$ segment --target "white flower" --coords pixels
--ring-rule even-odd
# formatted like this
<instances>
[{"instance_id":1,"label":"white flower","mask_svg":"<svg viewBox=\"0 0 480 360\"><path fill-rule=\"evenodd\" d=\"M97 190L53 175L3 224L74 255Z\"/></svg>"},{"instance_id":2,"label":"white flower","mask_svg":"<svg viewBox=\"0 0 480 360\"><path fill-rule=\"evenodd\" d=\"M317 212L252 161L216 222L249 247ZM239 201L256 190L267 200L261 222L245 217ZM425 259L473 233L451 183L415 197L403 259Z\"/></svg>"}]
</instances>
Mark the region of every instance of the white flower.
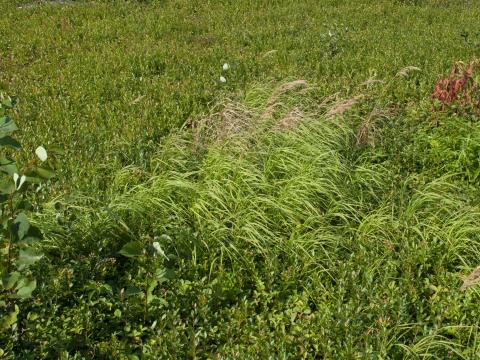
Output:
<instances>
[{"instance_id":1,"label":"white flower","mask_svg":"<svg viewBox=\"0 0 480 360\"><path fill-rule=\"evenodd\" d=\"M160 242L153 242L153 246L154 248L158 253L162 253L163 252L159 243Z\"/></svg>"},{"instance_id":2,"label":"white flower","mask_svg":"<svg viewBox=\"0 0 480 360\"><path fill-rule=\"evenodd\" d=\"M158 253L159 254L168 260L168 258L161 247L159 243L160 242L153 242L153 247Z\"/></svg>"},{"instance_id":3,"label":"white flower","mask_svg":"<svg viewBox=\"0 0 480 360\"><path fill-rule=\"evenodd\" d=\"M42 162L46 160L47 160L48 157L46 149L42 146L39 146L35 151L35 152L38 157Z\"/></svg>"},{"instance_id":4,"label":"white flower","mask_svg":"<svg viewBox=\"0 0 480 360\"><path fill-rule=\"evenodd\" d=\"M15 186L16 190L19 190L26 180L26 176L24 175L23 174L20 178L19 175L16 173L13 174L13 179L15 183Z\"/></svg>"},{"instance_id":5,"label":"white flower","mask_svg":"<svg viewBox=\"0 0 480 360\"><path fill-rule=\"evenodd\" d=\"M230 68L230 65L228 63L224 63L223 66L223 70L226 71Z\"/></svg>"},{"instance_id":6,"label":"white flower","mask_svg":"<svg viewBox=\"0 0 480 360\"><path fill-rule=\"evenodd\" d=\"M225 77L221 76L220 77L220 82L225 83L227 82L225 81L227 81Z\"/></svg>"}]
</instances>

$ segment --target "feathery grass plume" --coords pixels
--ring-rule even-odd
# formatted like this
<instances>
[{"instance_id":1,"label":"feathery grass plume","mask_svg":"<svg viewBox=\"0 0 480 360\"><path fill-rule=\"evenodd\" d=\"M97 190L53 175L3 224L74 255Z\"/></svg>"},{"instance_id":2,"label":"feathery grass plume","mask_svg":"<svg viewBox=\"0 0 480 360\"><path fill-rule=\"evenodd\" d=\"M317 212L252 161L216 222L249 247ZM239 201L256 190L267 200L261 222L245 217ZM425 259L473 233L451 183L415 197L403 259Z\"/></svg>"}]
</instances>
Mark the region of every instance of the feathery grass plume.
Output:
<instances>
[{"instance_id":1,"label":"feathery grass plume","mask_svg":"<svg viewBox=\"0 0 480 360\"><path fill-rule=\"evenodd\" d=\"M261 119L268 119L275 111L275 107L279 105L278 102L280 97L290 91L299 89L308 90L308 83L304 80L297 80L288 82L281 85L277 88L273 92L268 100L264 111L261 116Z\"/></svg>"},{"instance_id":2,"label":"feathery grass plume","mask_svg":"<svg viewBox=\"0 0 480 360\"><path fill-rule=\"evenodd\" d=\"M468 288L477 284L480 282L480 266L476 268L469 274L469 275L464 278L461 288L462 291L467 289Z\"/></svg>"},{"instance_id":3,"label":"feathery grass plume","mask_svg":"<svg viewBox=\"0 0 480 360\"><path fill-rule=\"evenodd\" d=\"M414 66L406 66L399 71L397 72L396 77L405 77L409 75L410 73L415 72L421 71L422 70L418 67Z\"/></svg>"},{"instance_id":4,"label":"feathery grass plume","mask_svg":"<svg viewBox=\"0 0 480 360\"><path fill-rule=\"evenodd\" d=\"M332 104L338 102L338 101L340 98L340 92L335 92L337 93L334 93L325 97L319 105L319 109L325 109L330 107L331 105Z\"/></svg>"},{"instance_id":5,"label":"feathery grass plume","mask_svg":"<svg viewBox=\"0 0 480 360\"><path fill-rule=\"evenodd\" d=\"M226 101L220 105L221 109L193 124L190 127L193 133L194 141L198 149L203 148L208 144L212 142L224 142L228 139L241 134L245 136L255 132L257 127L270 128L274 127L278 129L288 127L299 120L300 108L295 112L291 110L300 104L302 100L301 91L297 91L296 94L288 99L288 103L283 103L279 101L282 96L298 89L309 90L308 84L303 80L297 80L278 85L272 90L265 86L258 86L251 89L246 93L244 101L241 103L231 100ZM274 111L284 115L280 119L278 124L270 123L270 118Z\"/></svg>"},{"instance_id":6,"label":"feathery grass plume","mask_svg":"<svg viewBox=\"0 0 480 360\"><path fill-rule=\"evenodd\" d=\"M359 146L369 145L373 145L373 141L372 132L373 123L374 111L372 111L369 116L364 119L359 126L356 135L356 144Z\"/></svg>"},{"instance_id":7,"label":"feathery grass plume","mask_svg":"<svg viewBox=\"0 0 480 360\"><path fill-rule=\"evenodd\" d=\"M191 126L194 144L197 150L204 149L212 142L222 142L235 134L246 131L252 126L254 126L253 120L256 114L250 109L239 103L228 99L223 105L223 108L219 111L209 116L203 118Z\"/></svg>"},{"instance_id":8,"label":"feathery grass plume","mask_svg":"<svg viewBox=\"0 0 480 360\"><path fill-rule=\"evenodd\" d=\"M364 98L364 94L360 94L345 100L340 101L332 106L327 112L326 115L327 118L333 118L333 117L341 115L358 103L358 102Z\"/></svg>"},{"instance_id":9,"label":"feathery grass plume","mask_svg":"<svg viewBox=\"0 0 480 360\"><path fill-rule=\"evenodd\" d=\"M283 130L291 130L296 127L300 123L301 123L305 116L305 114L298 108L293 108L290 112L280 119L278 121L274 126L274 129Z\"/></svg>"},{"instance_id":10,"label":"feathery grass plume","mask_svg":"<svg viewBox=\"0 0 480 360\"><path fill-rule=\"evenodd\" d=\"M264 58L266 58L272 55L277 53L279 51L277 50L274 49L270 50L260 55L262 56L259 56L263 59Z\"/></svg>"},{"instance_id":11,"label":"feathery grass plume","mask_svg":"<svg viewBox=\"0 0 480 360\"><path fill-rule=\"evenodd\" d=\"M388 120L389 113L384 109L374 108L368 116L364 117L360 123L357 129L356 134L356 142L357 146L366 146L364 145L375 146L375 134L377 130L377 126L380 119L384 119Z\"/></svg>"},{"instance_id":12,"label":"feathery grass plume","mask_svg":"<svg viewBox=\"0 0 480 360\"><path fill-rule=\"evenodd\" d=\"M365 81L360 84L361 88L363 86L367 87L374 84L382 84L386 82L384 80L374 79L370 79Z\"/></svg>"}]
</instances>

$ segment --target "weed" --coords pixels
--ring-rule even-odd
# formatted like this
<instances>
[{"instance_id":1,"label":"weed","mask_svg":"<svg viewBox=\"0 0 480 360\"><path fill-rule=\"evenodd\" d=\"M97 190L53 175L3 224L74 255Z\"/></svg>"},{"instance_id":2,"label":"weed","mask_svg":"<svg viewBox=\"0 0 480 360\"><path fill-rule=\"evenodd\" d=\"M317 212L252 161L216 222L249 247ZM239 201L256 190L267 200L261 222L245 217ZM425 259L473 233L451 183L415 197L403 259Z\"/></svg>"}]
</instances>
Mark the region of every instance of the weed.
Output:
<instances>
[{"instance_id":1,"label":"weed","mask_svg":"<svg viewBox=\"0 0 480 360\"><path fill-rule=\"evenodd\" d=\"M480 62L477 60L466 64L458 62L454 64L447 78L439 80L435 87L432 97L435 100L439 101L441 105L441 109L445 109L446 106L454 107L452 108L459 110L463 108L468 108L468 112L478 113L480 105L480 97L479 84L476 72Z\"/></svg>"}]
</instances>

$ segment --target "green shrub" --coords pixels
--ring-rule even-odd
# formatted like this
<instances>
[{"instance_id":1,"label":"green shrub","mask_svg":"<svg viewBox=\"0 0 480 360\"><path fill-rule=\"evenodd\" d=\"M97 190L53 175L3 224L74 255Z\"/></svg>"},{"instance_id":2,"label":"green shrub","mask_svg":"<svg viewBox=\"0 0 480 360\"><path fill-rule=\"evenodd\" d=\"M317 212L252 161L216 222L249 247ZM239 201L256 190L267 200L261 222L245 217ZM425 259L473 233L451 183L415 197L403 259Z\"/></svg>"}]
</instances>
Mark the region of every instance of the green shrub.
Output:
<instances>
[{"instance_id":1,"label":"green shrub","mask_svg":"<svg viewBox=\"0 0 480 360\"><path fill-rule=\"evenodd\" d=\"M24 331L22 322L19 318L22 305L25 299L30 298L37 285L34 272L31 271L31 267L44 256L36 247L36 243L42 236L38 228L30 223L27 214L32 211L32 206L26 193L30 185L34 186L40 184L42 180L51 179L54 175L55 159L48 155L44 147L40 145L35 151L42 165L37 165L33 162L29 163L24 167L19 167L16 161L11 156L12 151L17 151L21 149L21 145L11 134L17 130L15 122L7 115L15 106L15 100L0 93L0 145L3 149L0 159L0 170L2 178L0 184L0 220L1 224L0 247L1 258L0 263L1 280L0 285L0 333L3 339L13 340ZM0 344L0 356L10 357L13 345L11 341L2 340ZM21 314L23 318L26 314Z\"/></svg>"}]
</instances>

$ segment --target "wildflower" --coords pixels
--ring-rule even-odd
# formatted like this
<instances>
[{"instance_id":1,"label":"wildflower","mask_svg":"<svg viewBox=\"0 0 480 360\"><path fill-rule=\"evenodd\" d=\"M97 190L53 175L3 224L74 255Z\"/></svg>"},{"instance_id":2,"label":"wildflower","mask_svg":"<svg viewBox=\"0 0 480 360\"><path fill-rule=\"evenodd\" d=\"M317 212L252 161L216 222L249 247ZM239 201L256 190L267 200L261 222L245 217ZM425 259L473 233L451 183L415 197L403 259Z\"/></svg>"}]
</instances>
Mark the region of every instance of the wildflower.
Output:
<instances>
[{"instance_id":1,"label":"wildflower","mask_svg":"<svg viewBox=\"0 0 480 360\"><path fill-rule=\"evenodd\" d=\"M20 178L19 174L15 173L13 175L13 179L15 183L15 189L18 190L20 189L23 184L26 180L26 176L24 175L23 174Z\"/></svg>"},{"instance_id":2,"label":"wildflower","mask_svg":"<svg viewBox=\"0 0 480 360\"><path fill-rule=\"evenodd\" d=\"M48 157L46 149L42 146L39 146L35 151L36 154L41 161L43 162L48 159L46 158Z\"/></svg>"},{"instance_id":3,"label":"wildflower","mask_svg":"<svg viewBox=\"0 0 480 360\"><path fill-rule=\"evenodd\" d=\"M162 253L163 252L159 243L160 242L153 242L153 246L154 248L158 253Z\"/></svg>"},{"instance_id":4,"label":"wildflower","mask_svg":"<svg viewBox=\"0 0 480 360\"><path fill-rule=\"evenodd\" d=\"M228 63L224 63L223 66L223 70L226 71L229 69L230 69L230 65Z\"/></svg>"},{"instance_id":5,"label":"wildflower","mask_svg":"<svg viewBox=\"0 0 480 360\"><path fill-rule=\"evenodd\" d=\"M226 79L224 76L220 76L220 82L225 83L226 83L227 80Z\"/></svg>"},{"instance_id":6,"label":"wildflower","mask_svg":"<svg viewBox=\"0 0 480 360\"><path fill-rule=\"evenodd\" d=\"M152 245L153 245L153 247L157 252L160 255L168 260L168 258L161 247L159 243L159 242L154 241Z\"/></svg>"}]
</instances>

